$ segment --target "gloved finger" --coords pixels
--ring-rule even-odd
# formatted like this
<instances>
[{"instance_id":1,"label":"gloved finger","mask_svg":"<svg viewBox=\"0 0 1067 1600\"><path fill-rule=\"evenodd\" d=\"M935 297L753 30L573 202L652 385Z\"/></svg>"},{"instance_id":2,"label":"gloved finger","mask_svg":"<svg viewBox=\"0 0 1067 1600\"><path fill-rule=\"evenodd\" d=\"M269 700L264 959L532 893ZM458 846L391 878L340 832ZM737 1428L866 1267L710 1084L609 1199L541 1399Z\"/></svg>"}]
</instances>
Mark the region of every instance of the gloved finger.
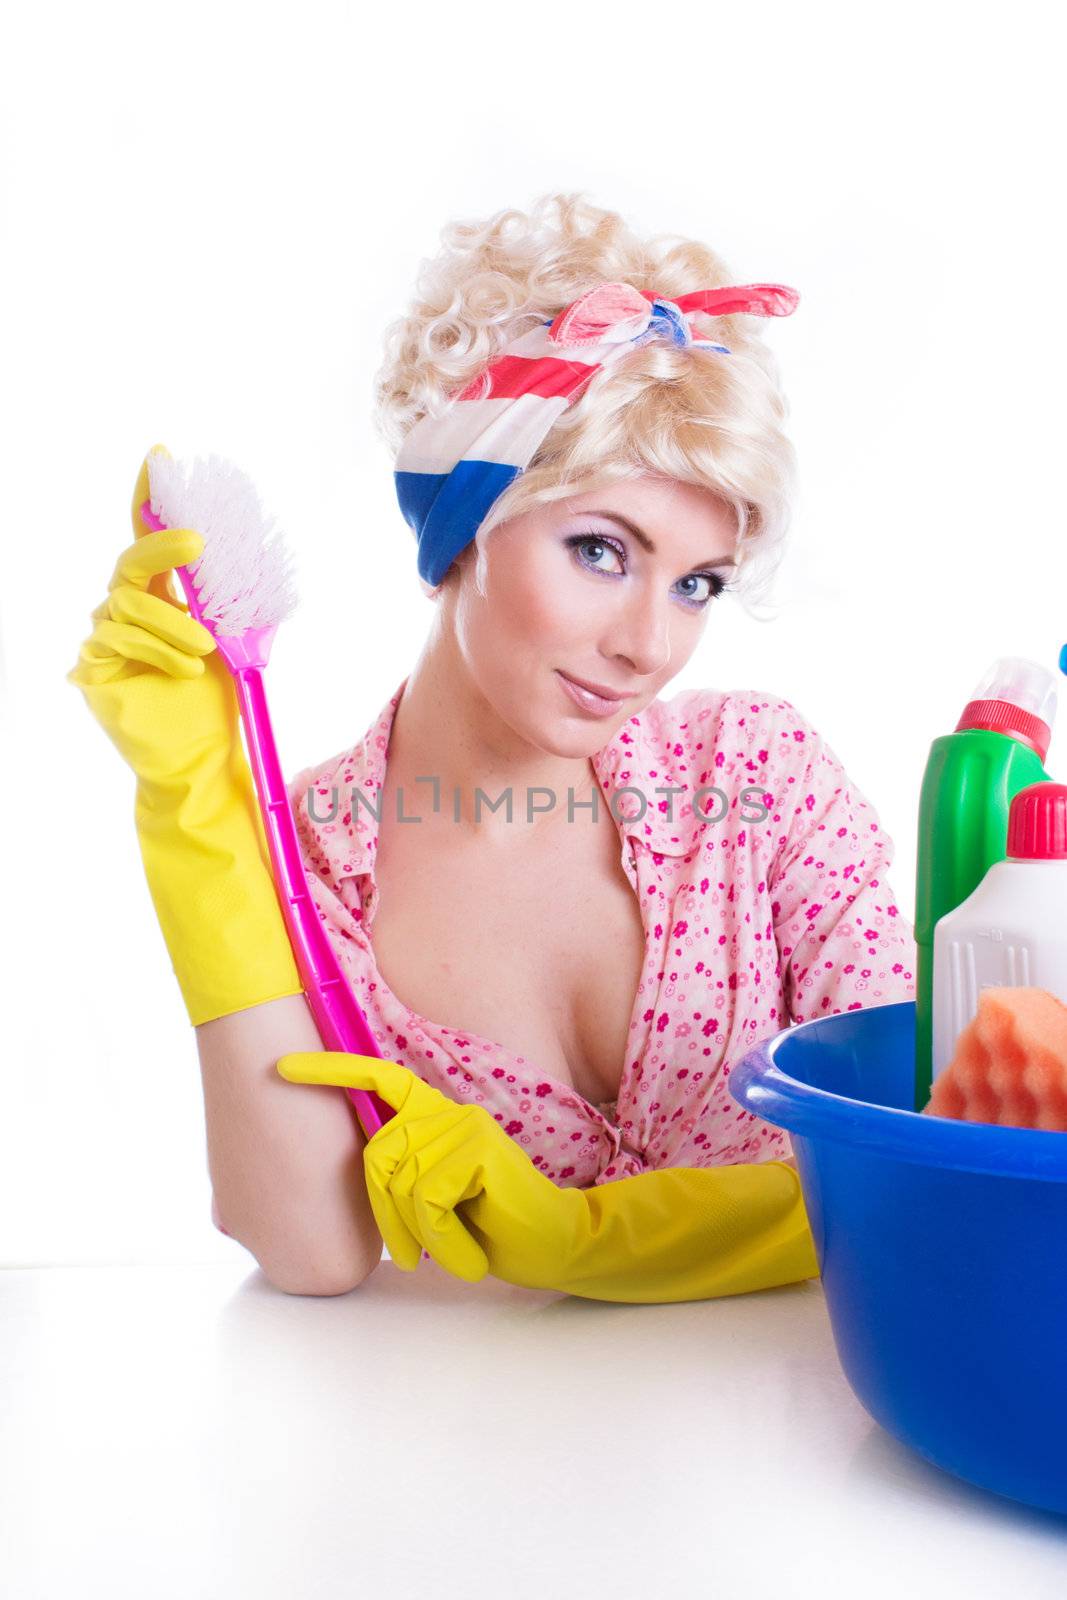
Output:
<instances>
[{"instance_id":1,"label":"gloved finger","mask_svg":"<svg viewBox=\"0 0 1067 1600\"><path fill-rule=\"evenodd\" d=\"M124 584L117 587L110 595L110 616L112 620L138 625L176 649L190 655L203 656L217 648L217 642L209 630L188 613L157 597L131 585Z\"/></svg>"},{"instance_id":2,"label":"gloved finger","mask_svg":"<svg viewBox=\"0 0 1067 1600\"><path fill-rule=\"evenodd\" d=\"M397 1112L403 1111L406 1117L430 1114L455 1104L402 1065L389 1059L338 1051L293 1052L280 1058L276 1064L277 1071L290 1081L351 1087L373 1090Z\"/></svg>"},{"instance_id":3,"label":"gloved finger","mask_svg":"<svg viewBox=\"0 0 1067 1600\"><path fill-rule=\"evenodd\" d=\"M444 1125L453 1125L463 1117L463 1110L448 1103L449 1111L436 1118L396 1116L378 1130L364 1147L364 1168L368 1189L379 1225L392 1255L394 1250L390 1238L397 1240L397 1259L414 1267L421 1255L422 1243L411 1208L404 1205L404 1198L396 1186L396 1174L431 1140L439 1135Z\"/></svg>"},{"instance_id":4,"label":"gloved finger","mask_svg":"<svg viewBox=\"0 0 1067 1600\"><path fill-rule=\"evenodd\" d=\"M378 1189L368 1177L367 1182L368 1194L376 1224L392 1261L402 1270L410 1272L416 1270L422 1257L422 1245L407 1229L387 1190Z\"/></svg>"},{"instance_id":5,"label":"gloved finger","mask_svg":"<svg viewBox=\"0 0 1067 1600\"><path fill-rule=\"evenodd\" d=\"M65 681L81 689L91 689L110 682L121 676L125 672L126 664L125 659L109 653L106 658L96 662L87 660L85 654L88 644L82 646L78 662L65 675Z\"/></svg>"},{"instance_id":6,"label":"gloved finger","mask_svg":"<svg viewBox=\"0 0 1067 1600\"><path fill-rule=\"evenodd\" d=\"M151 500L151 488L148 466L149 457L156 451L168 459L172 459L169 452L163 444L156 444L147 453L140 466L131 501L131 520L133 536L136 541L157 537L159 530L150 530L141 513L142 504ZM164 571L149 577L146 586L149 592L173 604L177 599L169 572Z\"/></svg>"},{"instance_id":7,"label":"gloved finger","mask_svg":"<svg viewBox=\"0 0 1067 1600\"><path fill-rule=\"evenodd\" d=\"M139 662L159 669L174 678L189 679L201 676L205 669L202 659L170 645L145 628L104 618L97 623L93 633L79 651L79 676L84 675L87 681L94 681L93 668L111 669L116 659Z\"/></svg>"},{"instance_id":8,"label":"gloved finger","mask_svg":"<svg viewBox=\"0 0 1067 1600\"><path fill-rule=\"evenodd\" d=\"M151 486L148 468L149 457L156 452L169 460L173 459L169 451L163 444L157 443L148 450L140 465L131 500L131 520L134 536L138 537L146 530L139 509L145 501L151 499Z\"/></svg>"},{"instance_id":9,"label":"gloved finger","mask_svg":"<svg viewBox=\"0 0 1067 1600\"><path fill-rule=\"evenodd\" d=\"M390 1194L409 1231L444 1269L467 1282L478 1282L487 1274L489 1262L485 1252L472 1236L455 1207L483 1192L485 1177L477 1145L469 1136L469 1127L455 1120L434 1139L426 1129L427 1143L399 1165L390 1184Z\"/></svg>"},{"instance_id":10,"label":"gloved finger","mask_svg":"<svg viewBox=\"0 0 1067 1600\"><path fill-rule=\"evenodd\" d=\"M378 1059L357 1052L325 1051L287 1053L276 1061L276 1070L289 1081L313 1084L327 1084L342 1087L376 1088L382 1075L375 1071L381 1065Z\"/></svg>"},{"instance_id":11,"label":"gloved finger","mask_svg":"<svg viewBox=\"0 0 1067 1600\"><path fill-rule=\"evenodd\" d=\"M93 621L111 617L111 606L112 594L110 590L108 595L90 614ZM177 610L187 615L189 614L189 606L184 600L174 604L168 603L168 610Z\"/></svg>"},{"instance_id":12,"label":"gloved finger","mask_svg":"<svg viewBox=\"0 0 1067 1600\"><path fill-rule=\"evenodd\" d=\"M108 585L109 592L123 582L148 591L151 579L168 574L174 567L192 564L199 560L205 545L203 537L194 530L183 528L166 528L147 532L119 554ZM169 596L156 587L152 592L165 601Z\"/></svg>"},{"instance_id":13,"label":"gloved finger","mask_svg":"<svg viewBox=\"0 0 1067 1600\"><path fill-rule=\"evenodd\" d=\"M144 595L143 591L123 586L110 594L89 614L95 625L106 620L127 621L149 626L149 630L177 645L191 654L206 654L217 645L209 630L193 621L193 626L200 631L187 638L181 630L177 634L173 631L178 625L170 621L177 609L188 618L189 606L176 607L153 596ZM102 642L95 627L92 634L81 645L81 660L95 662L114 660L113 651ZM130 597L142 597L151 605L159 608L158 612L134 610ZM211 642L201 649L201 639L205 636ZM117 599L123 591L125 596L123 600Z\"/></svg>"},{"instance_id":14,"label":"gloved finger","mask_svg":"<svg viewBox=\"0 0 1067 1600\"><path fill-rule=\"evenodd\" d=\"M380 1168L367 1158L372 1140L364 1146L364 1171L368 1195L376 1223L391 1258L401 1270L414 1271L422 1257L422 1245L407 1227L390 1191L388 1174L383 1180Z\"/></svg>"},{"instance_id":15,"label":"gloved finger","mask_svg":"<svg viewBox=\"0 0 1067 1600\"><path fill-rule=\"evenodd\" d=\"M377 1130L364 1146L364 1166L377 1187L383 1190L391 1189L398 1169L422 1151L426 1145L463 1119L464 1109L445 1101L446 1108L443 1112L413 1118L405 1114L394 1117Z\"/></svg>"}]
</instances>

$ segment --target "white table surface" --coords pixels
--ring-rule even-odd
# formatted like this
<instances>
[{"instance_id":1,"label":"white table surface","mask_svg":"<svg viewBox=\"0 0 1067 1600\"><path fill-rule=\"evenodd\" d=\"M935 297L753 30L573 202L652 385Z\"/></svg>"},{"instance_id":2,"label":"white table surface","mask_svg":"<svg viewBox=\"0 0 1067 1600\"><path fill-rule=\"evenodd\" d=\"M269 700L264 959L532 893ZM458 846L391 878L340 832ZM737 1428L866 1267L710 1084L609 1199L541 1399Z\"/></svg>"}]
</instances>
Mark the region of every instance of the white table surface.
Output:
<instances>
[{"instance_id":1,"label":"white table surface","mask_svg":"<svg viewBox=\"0 0 1067 1600\"><path fill-rule=\"evenodd\" d=\"M616 1306L514 1288L492 1279L466 1286L426 1260L410 1275L385 1260L361 1289L341 1298L290 1297L274 1289L247 1255L225 1264L15 1269L0 1272L0 1591L11 1600L185 1600L229 1596L292 1600L351 1595L521 1600L528 1596L757 1597L776 1595L1042 1600L1067 1596L1067 1519L1019 1507L938 1471L885 1434L852 1396L836 1358L819 1282L727 1299L679 1306Z\"/></svg>"}]
</instances>

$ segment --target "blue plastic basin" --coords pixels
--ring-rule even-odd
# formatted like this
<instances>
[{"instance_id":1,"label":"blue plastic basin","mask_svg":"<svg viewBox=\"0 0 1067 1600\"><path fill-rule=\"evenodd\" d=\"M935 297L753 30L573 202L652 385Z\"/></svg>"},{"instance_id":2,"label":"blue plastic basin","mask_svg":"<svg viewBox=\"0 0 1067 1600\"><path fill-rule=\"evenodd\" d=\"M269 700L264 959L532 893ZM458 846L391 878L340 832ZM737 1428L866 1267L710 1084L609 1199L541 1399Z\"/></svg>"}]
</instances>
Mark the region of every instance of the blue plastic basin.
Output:
<instances>
[{"instance_id":1,"label":"blue plastic basin","mask_svg":"<svg viewBox=\"0 0 1067 1600\"><path fill-rule=\"evenodd\" d=\"M798 1025L756 1046L733 1068L728 1085L740 1105L792 1135L837 1351L848 1381L863 1406L882 1427L935 1465L986 1489L1032 1506L1067 1514L1067 1133L995 1126L932 1117L914 1112L914 1002L856 1010Z\"/></svg>"}]
</instances>

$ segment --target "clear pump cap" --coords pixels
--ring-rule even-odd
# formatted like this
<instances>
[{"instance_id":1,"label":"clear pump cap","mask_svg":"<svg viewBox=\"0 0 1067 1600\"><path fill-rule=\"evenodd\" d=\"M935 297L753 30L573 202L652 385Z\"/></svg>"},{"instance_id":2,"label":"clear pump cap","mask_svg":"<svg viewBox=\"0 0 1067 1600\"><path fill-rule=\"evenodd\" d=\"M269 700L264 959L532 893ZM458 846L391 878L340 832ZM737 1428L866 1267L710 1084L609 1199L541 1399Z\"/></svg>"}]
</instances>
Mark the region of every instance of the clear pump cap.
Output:
<instances>
[{"instance_id":1,"label":"clear pump cap","mask_svg":"<svg viewBox=\"0 0 1067 1600\"><path fill-rule=\"evenodd\" d=\"M1056 681L1052 672L1039 663L1023 657L1003 657L997 659L983 675L970 697L971 701L998 700L1007 702L1040 719L1051 730L1055 718L1057 703Z\"/></svg>"}]
</instances>

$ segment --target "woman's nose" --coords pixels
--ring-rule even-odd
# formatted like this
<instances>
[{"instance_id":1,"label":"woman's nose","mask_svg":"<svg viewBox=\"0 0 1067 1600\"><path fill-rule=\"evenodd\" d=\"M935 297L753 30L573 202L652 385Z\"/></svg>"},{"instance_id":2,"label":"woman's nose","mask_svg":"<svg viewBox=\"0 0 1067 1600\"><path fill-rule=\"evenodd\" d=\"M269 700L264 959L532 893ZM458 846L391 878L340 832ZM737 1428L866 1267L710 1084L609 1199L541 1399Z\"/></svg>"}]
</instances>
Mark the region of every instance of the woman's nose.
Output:
<instances>
[{"instance_id":1,"label":"woman's nose","mask_svg":"<svg viewBox=\"0 0 1067 1600\"><path fill-rule=\"evenodd\" d=\"M630 663L633 670L643 676L662 671L669 662L671 653L669 596L635 592L616 616L605 644L605 653L612 656L622 656Z\"/></svg>"}]
</instances>

